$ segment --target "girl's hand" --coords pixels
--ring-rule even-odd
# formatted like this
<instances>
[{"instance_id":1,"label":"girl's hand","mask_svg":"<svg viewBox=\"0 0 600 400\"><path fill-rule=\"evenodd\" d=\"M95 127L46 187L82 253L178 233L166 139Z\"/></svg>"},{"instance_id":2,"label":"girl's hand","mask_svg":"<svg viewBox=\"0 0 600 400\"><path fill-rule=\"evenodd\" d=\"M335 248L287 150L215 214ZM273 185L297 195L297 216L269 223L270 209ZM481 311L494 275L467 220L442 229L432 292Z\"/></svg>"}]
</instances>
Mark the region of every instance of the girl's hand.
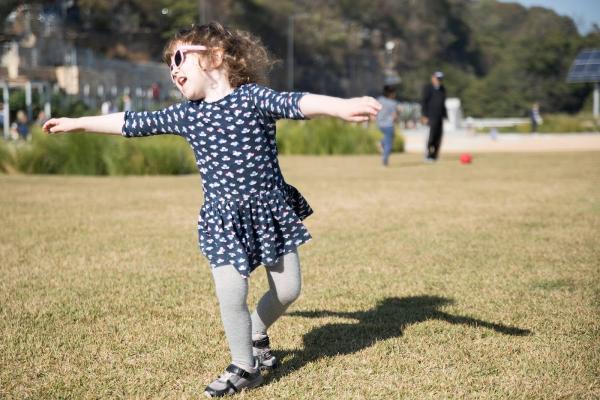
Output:
<instances>
[{"instance_id":1,"label":"girl's hand","mask_svg":"<svg viewBox=\"0 0 600 400\"><path fill-rule=\"evenodd\" d=\"M88 116L77 118L53 118L47 121L43 126L44 131L51 134L56 133L80 131L78 132L87 132L116 135L121 135L122 125L123 127L125 113L121 112L98 116Z\"/></svg>"},{"instance_id":2,"label":"girl's hand","mask_svg":"<svg viewBox=\"0 0 600 400\"><path fill-rule=\"evenodd\" d=\"M375 117L382 107L380 103L372 97L365 96L363 97L352 98L343 100L343 104L339 111L339 117L347 121L354 122L365 122Z\"/></svg>"},{"instance_id":3,"label":"girl's hand","mask_svg":"<svg viewBox=\"0 0 600 400\"><path fill-rule=\"evenodd\" d=\"M43 128L44 132L51 134L56 133L78 131L82 130L82 127L77 123L77 119L73 118L52 118L44 123Z\"/></svg>"}]
</instances>

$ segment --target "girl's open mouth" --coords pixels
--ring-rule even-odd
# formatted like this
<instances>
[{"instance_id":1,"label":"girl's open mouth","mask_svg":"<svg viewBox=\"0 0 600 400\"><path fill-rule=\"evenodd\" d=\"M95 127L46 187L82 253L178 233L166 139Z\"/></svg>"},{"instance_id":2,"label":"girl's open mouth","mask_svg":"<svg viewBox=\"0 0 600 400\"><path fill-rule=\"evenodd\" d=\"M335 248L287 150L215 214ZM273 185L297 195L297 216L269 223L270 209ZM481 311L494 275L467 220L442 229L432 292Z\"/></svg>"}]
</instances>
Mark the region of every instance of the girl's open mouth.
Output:
<instances>
[{"instance_id":1,"label":"girl's open mouth","mask_svg":"<svg viewBox=\"0 0 600 400\"><path fill-rule=\"evenodd\" d=\"M187 80L187 78L185 77L178 77L176 80L178 84L179 84L182 88Z\"/></svg>"}]
</instances>

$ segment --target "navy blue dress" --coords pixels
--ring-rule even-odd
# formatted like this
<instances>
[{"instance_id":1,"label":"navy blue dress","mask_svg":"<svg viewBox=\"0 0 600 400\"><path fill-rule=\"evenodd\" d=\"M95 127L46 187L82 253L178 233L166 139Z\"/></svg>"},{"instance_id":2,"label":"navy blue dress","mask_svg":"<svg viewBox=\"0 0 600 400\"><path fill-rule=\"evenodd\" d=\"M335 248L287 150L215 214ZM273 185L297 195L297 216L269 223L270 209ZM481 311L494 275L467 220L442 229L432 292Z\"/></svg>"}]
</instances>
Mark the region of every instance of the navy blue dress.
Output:
<instances>
[{"instance_id":1,"label":"navy blue dress","mask_svg":"<svg viewBox=\"0 0 600 400\"><path fill-rule=\"evenodd\" d=\"M273 265L281 255L292 251L298 246L310 240L311 236L301 221L312 213L312 209L302 195L292 186L285 182L278 164L276 142L276 120L281 118L296 119L305 119L297 104L304 93L274 91L256 84L246 84L237 88L230 94L215 102L187 101L173 105L163 110L151 112L126 112L122 133L126 137L137 137L164 134L175 134L185 138L194 152L198 168L201 175L204 194L204 203L201 209L198 224L200 249L213 267L232 264L245 278L260 264Z\"/></svg>"}]
</instances>

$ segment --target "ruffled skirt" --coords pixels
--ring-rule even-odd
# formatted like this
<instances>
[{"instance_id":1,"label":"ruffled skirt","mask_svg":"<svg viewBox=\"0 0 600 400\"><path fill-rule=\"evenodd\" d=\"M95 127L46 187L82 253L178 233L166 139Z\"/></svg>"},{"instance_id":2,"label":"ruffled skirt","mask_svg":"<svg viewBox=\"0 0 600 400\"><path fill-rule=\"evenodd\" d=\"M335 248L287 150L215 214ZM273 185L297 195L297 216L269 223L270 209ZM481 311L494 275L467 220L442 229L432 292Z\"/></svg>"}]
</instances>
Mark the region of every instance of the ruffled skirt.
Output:
<instances>
[{"instance_id":1,"label":"ruffled skirt","mask_svg":"<svg viewBox=\"0 0 600 400\"><path fill-rule=\"evenodd\" d=\"M205 202L201 210L198 225L200 249L213 267L232 265L245 277L249 276L250 272L260 265L273 265L279 257L311 239L310 235L302 221L313 212L305 198L293 186L285 184L284 187L261 193L246 200L217 201Z\"/></svg>"}]
</instances>

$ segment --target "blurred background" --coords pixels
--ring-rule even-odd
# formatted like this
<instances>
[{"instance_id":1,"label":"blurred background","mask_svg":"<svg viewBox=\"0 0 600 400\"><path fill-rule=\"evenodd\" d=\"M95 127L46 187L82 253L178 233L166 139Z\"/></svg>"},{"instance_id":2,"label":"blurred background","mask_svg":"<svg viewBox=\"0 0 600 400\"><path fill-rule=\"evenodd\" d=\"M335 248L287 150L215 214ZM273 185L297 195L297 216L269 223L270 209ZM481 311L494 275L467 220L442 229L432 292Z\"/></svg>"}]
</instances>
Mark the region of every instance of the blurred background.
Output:
<instances>
[{"instance_id":1,"label":"blurred background","mask_svg":"<svg viewBox=\"0 0 600 400\"><path fill-rule=\"evenodd\" d=\"M177 30L190 24L216 20L233 27L248 30L261 37L270 51L281 61L272 73L271 83L275 88L305 90L340 96L377 95L384 82L400 84L398 92L402 99L419 100L421 90L433 70L444 70L451 96L460 98L465 116L524 116L534 100L540 102L546 112L577 112L591 106L591 85L568 85L565 78L571 62L580 49L600 47L600 30L589 10L582 9L584 32L579 30L575 18L558 14L552 9L488 0L351 0L339 1L289 0L271 1L249 0L94 0L18 1L4 0L0 6L1 78L12 84L30 80L49 86L50 92L76 96L92 108L104 101L129 92L136 104L146 99L162 101L172 95L169 78L160 62L163 45ZM597 2L587 0L590 9L600 7Z\"/></svg>"},{"instance_id":2,"label":"blurred background","mask_svg":"<svg viewBox=\"0 0 600 400\"><path fill-rule=\"evenodd\" d=\"M574 60L583 50L600 48L600 2L581 0L565 2L549 0L510 2L491 0L276 0L85 0L23 1L3 0L0 5L0 81L2 88L0 122L5 138L29 137L29 126L38 126L50 116L75 116L127 110L157 109L180 99L179 93L172 87L167 68L161 61L162 47L176 31L191 24L216 20L231 27L250 31L261 38L278 61L270 76L270 85L277 90L298 90L341 96L380 95L384 84L394 85L402 109L398 126L406 132L420 127L420 95L433 70L444 71L449 111L448 132L466 130L479 133L530 132L529 119L533 103L537 103L545 121L539 132L599 132L597 115L593 119L594 82L568 81L567 76Z\"/></svg>"}]
</instances>

